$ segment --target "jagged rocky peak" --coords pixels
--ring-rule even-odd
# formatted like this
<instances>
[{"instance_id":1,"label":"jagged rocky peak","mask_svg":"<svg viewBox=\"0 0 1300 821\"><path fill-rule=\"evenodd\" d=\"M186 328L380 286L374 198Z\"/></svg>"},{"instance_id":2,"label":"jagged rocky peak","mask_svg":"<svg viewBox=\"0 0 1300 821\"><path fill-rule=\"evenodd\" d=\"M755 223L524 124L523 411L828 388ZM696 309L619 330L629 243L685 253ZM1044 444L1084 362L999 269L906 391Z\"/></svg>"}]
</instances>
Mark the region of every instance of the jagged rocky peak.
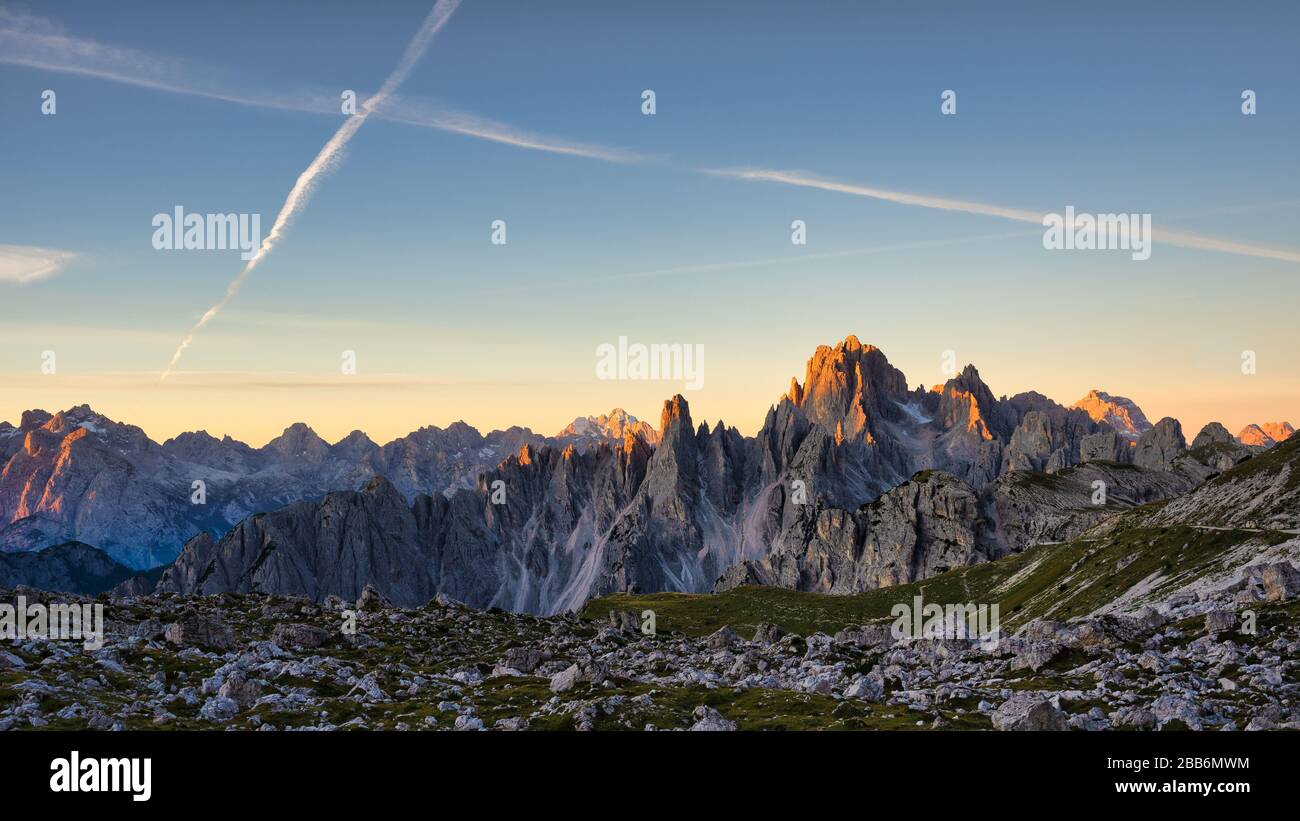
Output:
<instances>
[{"instance_id":1,"label":"jagged rocky peak","mask_svg":"<svg viewBox=\"0 0 1300 821\"><path fill-rule=\"evenodd\" d=\"M82 404L56 413L45 420L39 427L51 433L61 437L83 430L107 440L111 440L114 445L127 448L145 447L152 444L142 429L133 425L116 422L105 415L96 411L87 404ZM28 421L26 412L23 421Z\"/></svg>"},{"instance_id":2,"label":"jagged rocky peak","mask_svg":"<svg viewBox=\"0 0 1300 821\"><path fill-rule=\"evenodd\" d=\"M622 409L616 407L607 414L577 418L553 437L563 442L572 442L582 446L604 442L622 442L626 434L631 433L651 445L659 441L659 433L647 422L639 420Z\"/></svg>"},{"instance_id":3,"label":"jagged rocky peak","mask_svg":"<svg viewBox=\"0 0 1300 821\"><path fill-rule=\"evenodd\" d=\"M1007 470L1030 470L1055 472L1070 464L1062 454L1066 450L1055 443L1060 437L1047 413L1040 410L1033 410L1026 413L1020 424L1013 433L1004 454L1004 462Z\"/></svg>"},{"instance_id":4,"label":"jagged rocky peak","mask_svg":"<svg viewBox=\"0 0 1300 821\"><path fill-rule=\"evenodd\" d=\"M31 409L23 412L20 420L19 429L25 432L41 427L52 418L52 415L42 409Z\"/></svg>"},{"instance_id":5,"label":"jagged rocky peak","mask_svg":"<svg viewBox=\"0 0 1300 821\"><path fill-rule=\"evenodd\" d=\"M653 497L684 494L689 497L693 494L697 482L698 468L698 444L687 400L679 394L665 401L661 416L661 440L648 466L647 482L649 494Z\"/></svg>"},{"instance_id":6,"label":"jagged rocky peak","mask_svg":"<svg viewBox=\"0 0 1300 821\"><path fill-rule=\"evenodd\" d=\"M461 420L449 424L445 429L435 425L423 426L404 437L394 440L396 442L407 440L425 442L444 442L450 444L466 444L479 441L482 437L477 429Z\"/></svg>"},{"instance_id":7,"label":"jagged rocky peak","mask_svg":"<svg viewBox=\"0 0 1300 821\"><path fill-rule=\"evenodd\" d=\"M1038 392L1023 392L999 404L1002 413L1019 418L1019 423L1013 432L1004 456L1003 470L1036 470L1053 473L1094 457L1119 462L1118 448L1105 439L1093 439L1103 427L1081 409L1064 407ZM1117 442L1119 437L1107 426L1104 431Z\"/></svg>"},{"instance_id":8,"label":"jagged rocky peak","mask_svg":"<svg viewBox=\"0 0 1300 821\"><path fill-rule=\"evenodd\" d=\"M385 505L407 511L407 503L404 497L392 482L382 475L375 475L369 479L361 492L375 498L380 502Z\"/></svg>"},{"instance_id":9,"label":"jagged rocky peak","mask_svg":"<svg viewBox=\"0 0 1300 821\"><path fill-rule=\"evenodd\" d=\"M519 466L524 466L533 464L535 460L536 454L533 448L530 444L525 444L520 447L518 452L510 457L510 461L515 461Z\"/></svg>"},{"instance_id":10,"label":"jagged rocky peak","mask_svg":"<svg viewBox=\"0 0 1300 821\"><path fill-rule=\"evenodd\" d=\"M939 395L938 417L944 428L963 430L977 434L983 441L995 438L994 433L999 426L996 417L997 402L991 390L983 381L974 365L969 363L960 374L933 390ZM998 431L1005 436L1010 432Z\"/></svg>"},{"instance_id":11,"label":"jagged rocky peak","mask_svg":"<svg viewBox=\"0 0 1300 821\"><path fill-rule=\"evenodd\" d=\"M1218 422L1210 422L1202 428L1191 444L1191 448L1195 449L1209 445L1235 442L1234 438L1227 428Z\"/></svg>"},{"instance_id":12,"label":"jagged rocky peak","mask_svg":"<svg viewBox=\"0 0 1300 821\"><path fill-rule=\"evenodd\" d=\"M1140 467L1158 471L1166 471L1172 469L1174 460L1188 449L1179 421L1170 417L1164 417L1154 426L1142 433L1136 444L1134 455L1134 463Z\"/></svg>"},{"instance_id":13,"label":"jagged rocky peak","mask_svg":"<svg viewBox=\"0 0 1300 821\"><path fill-rule=\"evenodd\" d=\"M661 416L661 428L665 440L671 431L676 432L680 428L692 433L693 429L688 402L682 395L678 394L665 401Z\"/></svg>"},{"instance_id":14,"label":"jagged rocky peak","mask_svg":"<svg viewBox=\"0 0 1300 821\"><path fill-rule=\"evenodd\" d=\"M907 380L901 371L891 365L883 352L874 346L861 343L856 336L851 335L835 346L819 346L808 362L805 381L802 386L793 378L787 398L811 420L828 432L850 441L873 440L878 431L873 430L877 417L894 418L900 415L899 404L907 402L908 394Z\"/></svg>"},{"instance_id":15,"label":"jagged rocky peak","mask_svg":"<svg viewBox=\"0 0 1300 821\"><path fill-rule=\"evenodd\" d=\"M804 399L803 387L799 383L796 377L791 377L791 385L786 397L792 403L797 406L803 403Z\"/></svg>"},{"instance_id":16,"label":"jagged rocky peak","mask_svg":"<svg viewBox=\"0 0 1300 821\"><path fill-rule=\"evenodd\" d=\"M1186 467L1199 466L1215 472L1221 472L1229 469L1251 457L1256 450L1238 441L1225 426L1218 422L1210 422L1204 426L1192 442L1187 456L1183 458Z\"/></svg>"},{"instance_id":17,"label":"jagged rocky peak","mask_svg":"<svg viewBox=\"0 0 1300 821\"><path fill-rule=\"evenodd\" d=\"M59 443L64 449L92 435L97 442L121 453L129 452L151 455L159 446L152 442L140 427L128 424L116 422L85 403L50 415L37 411L24 413L24 426L30 441L34 432L43 435L41 447ZM37 424L43 416L44 421Z\"/></svg>"},{"instance_id":18,"label":"jagged rocky peak","mask_svg":"<svg viewBox=\"0 0 1300 821\"><path fill-rule=\"evenodd\" d=\"M66 433L78 427L83 427L96 432L103 432L111 422L108 418L96 412L87 403L55 413L44 425L49 431L57 433Z\"/></svg>"},{"instance_id":19,"label":"jagged rocky peak","mask_svg":"<svg viewBox=\"0 0 1300 821\"><path fill-rule=\"evenodd\" d=\"M1285 421L1281 422L1273 422L1260 424L1261 429L1271 438L1278 443L1286 441L1295 433L1295 428L1288 422Z\"/></svg>"},{"instance_id":20,"label":"jagged rocky peak","mask_svg":"<svg viewBox=\"0 0 1300 821\"><path fill-rule=\"evenodd\" d=\"M193 464L213 466L229 470L249 466L256 452L251 447L228 436L219 440L204 430L190 432L184 432L163 443L162 450L170 456Z\"/></svg>"},{"instance_id":21,"label":"jagged rocky peak","mask_svg":"<svg viewBox=\"0 0 1300 821\"><path fill-rule=\"evenodd\" d=\"M1251 447L1266 448L1287 440L1295 433L1295 428L1288 422L1280 422L1249 424L1237 434L1236 439L1240 443Z\"/></svg>"},{"instance_id":22,"label":"jagged rocky peak","mask_svg":"<svg viewBox=\"0 0 1300 821\"><path fill-rule=\"evenodd\" d=\"M1151 429L1152 425L1142 411L1133 400L1094 389L1071 406L1085 411L1093 420L1110 426L1124 437L1135 440L1143 433Z\"/></svg>"},{"instance_id":23,"label":"jagged rocky peak","mask_svg":"<svg viewBox=\"0 0 1300 821\"><path fill-rule=\"evenodd\" d=\"M267 453L272 453L282 458L301 459L308 461L321 461L329 456L329 444L304 423L298 422L291 425L279 436L269 442L261 450Z\"/></svg>"},{"instance_id":24,"label":"jagged rocky peak","mask_svg":"<svg viewBox=\"0 0 1300 821\"><path fill-rule=\"evenodd\" d=\"M221 445L221 441L204 430L204 428L196 431L186 431L164 441L162 446L169 450L178 450L183 451L204 449Z\"/></svg>"},{"instance_id":25,"label":"jagged rocky peak","mask_svg":"<svg viewBox=\"0 0 1300 821\"><path fill-rule=\"evenodd\" d=\"M354 430L330 447L334 455L350 458L358 458L376 450L380 447L361 430Z\"/></svg>"}]
</instances>

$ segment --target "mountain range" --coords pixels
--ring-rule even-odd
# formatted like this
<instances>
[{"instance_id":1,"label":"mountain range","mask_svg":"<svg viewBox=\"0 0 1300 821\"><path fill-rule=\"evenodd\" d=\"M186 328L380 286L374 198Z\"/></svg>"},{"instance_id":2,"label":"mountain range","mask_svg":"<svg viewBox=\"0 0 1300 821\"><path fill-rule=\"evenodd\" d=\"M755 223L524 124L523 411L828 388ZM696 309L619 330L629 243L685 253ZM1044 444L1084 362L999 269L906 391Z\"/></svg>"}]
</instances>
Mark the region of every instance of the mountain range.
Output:
<instances>
[{"instance_id":1,"label":"mountain range","mask_svg":"<svg viewBox=\"0 0 1300 821\"><path fill-rule=\"evenodd\" d=\"M602 441L621 441L626 428L655 442L654 430L617 408L608 415L576 420L557 436L548 438L518 427L483 434L461 421L443 428L426 426L380 447L359 430L330 445L305 424L297 422L259 449L226 436L220 440L204 431L188 432L158 444L136 426L118 423L83 404L52 415L40 409L25 412L17 426L0 421L0 550L34 550L73 539L95 545L126 567L142 569L173 561L184 542L200 531L220 536L249 515L304 499L317 499L333 489L357 487L376 475L386 476L407 498L473 487L478 475L524 445L574 445L582 450ZM195 482L203 482L201 503L195 503Z\"/></svg>"},{"instance_id":2,"label":"mountain range","mask_svg":"<svg viewBox=\"0 0 1300 821\"><path fill-rule=\"evenodd\" d=\"M881 351L851 336L834 346L820 346L752 438L721 422L696 424L683 396L665 401L658 430L619 411L578 420L551 438L518 427L483 435L466 424L424 428L380 447L358 430L332 446L300 423L260 449L198 431L155 444L138 428L110 421L84 405L53 415L29 410L18 426L0 425L0 549L29 551L73 540L94 544L115 561L137 570L167 563L158 590L192 594L238 591L356 598L368 583L394 603L416 606L441 593L471 605L543 614L579 609L589 598L614 592L705 591L758 582L821 592L853 592L906 582L1013 553L1038 543L1072 538L1121 510L1183 495L1277 443L1289 424L1249 426L1238 438L1214 422L1188 445L1178 420L1164 418L1152 425L1133 401L1095 390L1069 408L1035 392L996 397L971 365L939 386L912 388ZM206 504L193 504L194 481L205 482Z\"/></svg>"}]
</instances>

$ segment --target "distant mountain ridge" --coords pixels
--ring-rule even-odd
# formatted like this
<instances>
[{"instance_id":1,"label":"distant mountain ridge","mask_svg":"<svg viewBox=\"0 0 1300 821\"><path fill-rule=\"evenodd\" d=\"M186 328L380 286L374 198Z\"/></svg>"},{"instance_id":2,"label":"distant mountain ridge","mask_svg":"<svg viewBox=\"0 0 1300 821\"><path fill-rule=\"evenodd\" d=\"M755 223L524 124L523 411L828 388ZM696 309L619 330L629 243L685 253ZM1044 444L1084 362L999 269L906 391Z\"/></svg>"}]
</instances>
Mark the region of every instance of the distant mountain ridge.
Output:
<instances>
[{"instance_id":1,"label":"distant mountain ridge","mask_svg":"<svg viewBox=\"0 0 1300 821\"><path fill-rule=\"evenodd\" d=\"M1107 424L1126 438L1136 440L1140 435L1153 427L1141 409L1130 398L1119 396L1115 396L1094 389L1071 406L1085 411L1095 421Z\"/></svg>"},{"instance_id":2,"label":"distant mountain ridge","mask_svg":"<svg viewBox=\"0 0 1300 821\"><path fill-rule=\"evenodd\" d=\"M53 414L38 410L25 411L18 426L0 422L0 550L33 550L64 541L78 540L93 544L130 568L142 569L173 561L181 545L198 531L218 536L251 514L300 500L320 498L331 490L358 486L374 475L385 475L406 498L473 487L479 475L525 445L568 444L518 427L483 434L461 421L443 428L424 427L380 447L359 430L330 445L304 423L296 423L259 449L227 436L218 439L203 431L187 432L158 444L137 427L116 422L83 405ZM574 442L583 449L607 438L597 431ZM632 431L650 438L654 429L631 420ZM203 482L201 505L194 503L197 481Z\"/></svg>"},{"instance_id":3,"label":"distant mountain ridge","mask_svg":"<svg viewBox=\"0 0 1300 821\"><path fill-rule=\"evenodd\" d=\"M159 588L185 594L245 591L352 597L368 582L395 602L419 604L435 591L474 605L545 614L576 609L590 597L624 591L702 591L751 580L835 593L915 580L957 565L987 560L1040 541L1068 538L1127 507L1175 497L1252 455L1219 426L1208 426L1190 450L1176 419L1149 425L1132 443L1112 427L1036 393L997 398L970 365L942 386L912 389L879 349L852 338L814 351L803 382L794 379L753 438L720 423L695 425L683 396L665 401L656 447L623 428L624 439L588 447L525 444L467 489L445 495L417 497L410 505L384 480L246 520L220 540L204 535L190 542ZM1098 480L1110 489L1104 504L1091 502Z\"/></svg>"},{"instance_id":4,"label":"distant mountain ridge","mask_svg":"<svg viewBox=\"0 0 1300 821\"><path fill-rule=\"evenodd\" d=\"M132 570L114 561L103 551L77 541L48 547L38 551L14 552L0 552L0 588L12 588L20 585L43 589L89 595L95 595L111 589L133 576Z\"/></svg>"},{"instance_id":5,"label":"distant mountain ridge","mask_svg":"<svg viewBox=\"0 0 1300 821\"><path fill-rule=\"evenodd\" d=\"M380 447L358 430L332 445L299 423L260 449L197 431L156 445L134 427L113 422L82 406L53 416L29 411L19 428L1 428L0 550L31 550L74 537L97 545L118 562L141 569L176 560L159 585L185 594L238 590L352 596L370 582L395 601L418 604L439 591L470 604L543 614L575 609L592 596L621 591L707 591L734 568L812 589L913 579L959 562L981 561L1043 539L1065 538L1114 508L1174 497L1254 454L1219 425L1205 426L1189 449L1178 421L1167 417L1152 426L1132 401L1093 392L1131 426L1146 428L1134 439L1082 408L1068 408L1034 391L997 398L971 364L941 386L912 388L880 350L851 336L834 346L820 346L752 438L720 422L696 426L683 396L665 401L658 431L620 411L579 419L552 438L519 427L483 435L464 423L422 429ZM1088 499L1098 479L1112 489L1109 504L1093 510ZM193 480L206 481L207 505L190 504Z\"/></svg>"},{"instance_id":6,"label":"distant mountain ridge","mask_svg":"<svg viewBox=\"0 0 1300 821\"><path fill-rule=\"evenodd\" d=\"M1295 432L1295 428L1288 422L1279 422L1254 424L1248 425L1237 434L1236 439L1244 445L1260 448L1269 448L1275 445L1288 440Z\"/></svg>"},{"instance_id":7,"label":"distant mountain ridge","mask_svg":"<svg viewBox=\"0 0 1300 821\"><path fill-rule=\"evenodd\" d=\"M621 442L628 431L649 444L657 444L660 436L653 426L630 415L621 408L615 408L610 413L597 416L579 417L551 438L562 445L573 443L580 446L597 444L601 442Z\"/></svg>"}]
</instances>

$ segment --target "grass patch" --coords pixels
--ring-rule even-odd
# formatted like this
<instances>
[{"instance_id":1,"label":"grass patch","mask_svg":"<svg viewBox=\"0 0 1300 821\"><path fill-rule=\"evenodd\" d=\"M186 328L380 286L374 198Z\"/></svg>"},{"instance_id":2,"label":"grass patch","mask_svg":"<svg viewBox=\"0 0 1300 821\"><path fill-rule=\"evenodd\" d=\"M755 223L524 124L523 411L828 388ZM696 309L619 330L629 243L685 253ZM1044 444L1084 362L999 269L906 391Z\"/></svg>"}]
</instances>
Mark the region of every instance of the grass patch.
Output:
<instances>
[{"instance_id":1,"label":"grass patch","mask_svg":"<svg viewBox=\"0 0 1300 821\"><path fill-rule=\"evenodd\" d=\"M1235 531L1206 531L1182 526L1165 528L1133 527L1117 530L1102 539L1036 546L996 561L956 569L926 580L849 595L816 594L763 586L745 586L715 594L614 594L591 600L580 613L585 620L604 619L611 610L639 612L653 609L659 630L703 637L727 624L748 639L760 622L772 622L791 632L806 636L814 632L833 633L846 627L890 619L894 604L910 605L918 594L929 604L998 604L1003 626L1013 629L1039 616L1065 620L1090 614L1145 582L1153 593L1190 583L1219 567L1225 553L1250 538L1272 541L1286 536Z\"/></svg>"}]
</instances>

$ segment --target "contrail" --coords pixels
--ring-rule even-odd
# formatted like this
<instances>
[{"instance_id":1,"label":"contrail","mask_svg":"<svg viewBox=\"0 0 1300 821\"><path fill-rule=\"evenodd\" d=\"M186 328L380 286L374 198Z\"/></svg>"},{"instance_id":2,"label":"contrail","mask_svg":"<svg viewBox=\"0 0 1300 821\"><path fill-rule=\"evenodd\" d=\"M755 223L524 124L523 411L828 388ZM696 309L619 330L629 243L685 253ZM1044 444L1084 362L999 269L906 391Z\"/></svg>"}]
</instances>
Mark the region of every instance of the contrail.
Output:
<instances>
[{"instance_id":1,"label":"contrail","mask_svg":"<svg viewBox=\"0 0 1300 821\"><path fill-rule=\"evenodd\" d=\"M349 117L324 146L309 166L298 178L286 199L269 234L243 269L230 283L224 297L206 311L177 348L171 360L160 376L165 380L194 339L195 335L235 297L251 272L279 241L291 222L308 202L321 178L336 167L347 144L378 105L382 104L405 80L426 49L430 41L445 24L461 0L438 0L420 29L405 50L397 66L374 95L364 102L359 112Z\"/></svg>"},{"instance_id":2,"label":"contrail","mask_svg":"<svg viewBox=\"0 0 1300 821\"><path fill-rule=\"evenodd\" d=\"M989 216L1042 225L1045 214L1041 212L992 204L890 190L842 182L800 172L750 168L737 169L701 169L703 173L740 180L770 182L842 193L914 206ZM1181 247L1294 262L1300 262L1300 251L1259 246L1197 234L1153 229L1151 233L1154 240Z\"/></svg>"},{"instance_id":3,"label":"contrail","mask_svg":"<svg viewBox=\"0 0 1300 821\"><path fill-rule=\"evenodd\" d=\"M0 9L0 62L78 74L167 92L205 97L243 105L333 115L338 104L327 94L277 94L234 91L210 78L214 71L205 66L197 79L195 67L91 40L69 36L47 19ZM661 160L626 150L539 135L425 100L399 97L381 90L353 120L364 121L369 115L404 124L437 129L520 148L624 164L664 164ZM849 183L801 172L758 168L722 169L695 168L690 170L718 177L800 186L928 208L997 217L1042 226L1043 212ZM1167 231L1157 228L1152 231L1154 240L1182 247L1300 263L1300 251L1259 246L1195 233ZM340 131L343 145L360 124L349 120ZM430 15L431 21L445 6L444 21L457 4L439 2ZM329 144L316 161L327 171L333 158L321 159L330 148ZM407 51L416 50L413 61L419 57L420 35ZM228 299L214 307L218 312ZM423 40L436 33L435 27Z\"/></svg>"},{"instance_id":4,"label":"contrail","mask_svg":"<svg viewBox=\"0 0 1300 821\"><path fill-rule=\"evenodd\" d=\"M469 295L485 296L570 286L585 286L597 283L704 273L715 273L761 267L790 266L812 261L837 259L948 246L1038 235L1038 231L1022 230L956 238L925 240L815 253L696 264L599 276L540 284L529 284L468 292Z\"/></svg>"},{"instance_id":5,"label":"contrail","mask_svg":"<svg viewBox=\"0 0 1300 821\"><path fill-rule=\"evenodd\" d=\"M318 90L279 92L239 89L226 73L214 67L170 59L66 34L53 21L0 8L0 62L71 74L163 92L212 99L234 104L274 110L337 116L340 107L336 95ZM626 150L529 132L427 99L393 95L375 106L370 115L404 125L428 128L531 150L625 164L647 163L654 159Z\"/></svg>"}]
</instances>

